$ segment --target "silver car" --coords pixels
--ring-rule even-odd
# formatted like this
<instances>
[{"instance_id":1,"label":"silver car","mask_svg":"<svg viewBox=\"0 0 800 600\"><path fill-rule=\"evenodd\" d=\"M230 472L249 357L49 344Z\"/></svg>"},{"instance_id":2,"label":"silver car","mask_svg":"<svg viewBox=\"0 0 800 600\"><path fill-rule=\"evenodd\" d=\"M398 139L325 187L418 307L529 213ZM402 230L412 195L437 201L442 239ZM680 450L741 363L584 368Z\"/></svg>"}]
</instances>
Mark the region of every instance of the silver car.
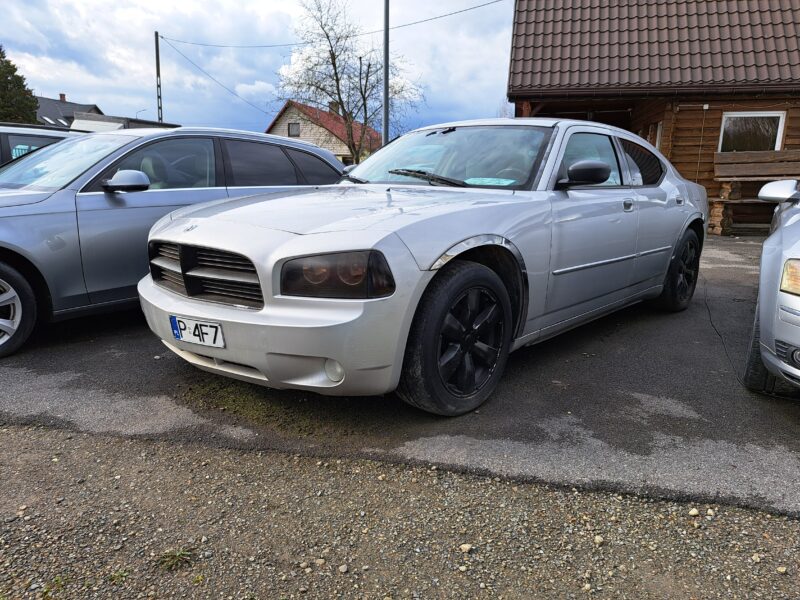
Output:
<instances>
[{"instance_id":1,"label":"silver car","mask_svg":"<svg viewBox=\"0 0 800 600\"><path fill-rule=\"evenodd\" d=\"M743 381L749 389L763 393L773 393L780 381L800 388L800 224L797 219L800 215L798 181L786 180L768 183L761 189L759 196L762 200L779 203L774 214L770 236L765 240L762 250L758 299Z\"/></svg>"},{"instance_id":2,"label":"silver car","mask_svg":"<svg viewBox=\"0 0 800 600\"><path fill-rule=\"evenodd\" d=\"M495 119L452 123L419 129L399 138L348 173L341 184L264 200L253 197L180 210L157 222L150 234L150 274L138 286L148 324L170 349L200 369L275 388L292 388L332 395L371 395L396 391L407 403L440 415L459 415L480 406L497 386L509 353L646 298L671 311L686 309L695 290L707 216L705 189L683 179L656 149L628 131L589 122L541 119Z\"/></svg>"},{"instance_id":3,"label":"silver car","mask_svg":"<svg viewBox=\"0 0 800 600\"><path fill-rule=\"evenodd\" d=\"M185 205L271 191L287 191L294 186L338 182L343 167L332 153L309 144L261 134L198 128L136 129L71 137L0 168L0 357L13 353L26 341L38 319L59 319L137 302L136 284L148 271L147 234L154 223L165 214Z\"/></svg>"}]
</instances>

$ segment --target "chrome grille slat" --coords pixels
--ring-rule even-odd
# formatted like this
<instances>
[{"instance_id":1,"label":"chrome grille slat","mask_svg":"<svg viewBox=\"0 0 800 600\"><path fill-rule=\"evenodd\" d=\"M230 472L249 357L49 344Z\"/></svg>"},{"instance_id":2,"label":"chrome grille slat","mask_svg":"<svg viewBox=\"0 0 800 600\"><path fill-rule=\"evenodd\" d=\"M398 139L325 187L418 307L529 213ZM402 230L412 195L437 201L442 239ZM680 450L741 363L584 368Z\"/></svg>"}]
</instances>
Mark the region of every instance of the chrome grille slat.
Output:
<instances>
[{"instance_id":1,"label":"chrome grille slat","mask_svg":"<svg viewBox=\"0 0 800 600\"><path fill-rule=\"evenodd\" d=\"M171 243L151 242L150 249L150 267L154 282L182 295L192 298L251 308L262 308L264 304L263 294L255 267L251 261L243 256L225 251Z\"/></svg>"}]
</instances>

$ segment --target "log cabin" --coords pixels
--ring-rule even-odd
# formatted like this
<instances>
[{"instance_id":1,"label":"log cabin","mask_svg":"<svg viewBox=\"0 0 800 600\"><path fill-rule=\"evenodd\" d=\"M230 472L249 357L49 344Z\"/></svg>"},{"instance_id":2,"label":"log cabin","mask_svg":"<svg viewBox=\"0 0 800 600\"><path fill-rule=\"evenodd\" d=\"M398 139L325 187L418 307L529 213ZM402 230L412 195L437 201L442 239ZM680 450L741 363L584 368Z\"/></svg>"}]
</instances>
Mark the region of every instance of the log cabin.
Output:
<instances>
[{"instance_id":1,"label":"log cabin","mask_svg":"<svg viewBox=\"0 0 800 600\"><path fill-rule=\"evenodd\" d=\"M767 181L800 177L800 0L669 0L661 3L647 0L516 0L507 95L518 117L536 116L585 119L620 126L641 136L660 149L684 177L706 187L710 206L709 232L716 234L766 232L774 206L756 200L759 188Z\"/></svg>"}]
</instances>

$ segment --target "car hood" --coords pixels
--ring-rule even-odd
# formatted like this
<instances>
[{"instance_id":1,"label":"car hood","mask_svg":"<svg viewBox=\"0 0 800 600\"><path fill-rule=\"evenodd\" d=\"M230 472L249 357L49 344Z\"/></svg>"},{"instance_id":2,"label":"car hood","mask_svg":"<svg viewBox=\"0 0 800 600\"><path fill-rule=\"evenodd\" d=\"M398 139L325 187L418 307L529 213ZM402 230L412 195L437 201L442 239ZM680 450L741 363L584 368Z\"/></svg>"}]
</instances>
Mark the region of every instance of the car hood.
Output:
<instances>
[{"instance_id":1,"label":"car hood","mask_svg":"<svg viewBox=\"0 0 800 600\"><path fill-rule=\"evenodd\" d=\"M44 200L52 194L52 192L40 192L15 189L6 189L0 188L0 208L17 206L36 203Z\"/></svg>"},{"instance_id":2,"label":"car hood","mask_svg":"<svg viewBox=\"0 0 800 600\"><path fill-rule=\"evenodd\" d=\"M385 231L395 231L411 223L440 214L482 205L518 201L511 190L466 189L426 186L392 187L373 185L338 185L288 192L253 196L214 202L173 212L173 218L210 219L240 223L298 234L307 234L371 229Z\"/></svg>"}]
</instances>

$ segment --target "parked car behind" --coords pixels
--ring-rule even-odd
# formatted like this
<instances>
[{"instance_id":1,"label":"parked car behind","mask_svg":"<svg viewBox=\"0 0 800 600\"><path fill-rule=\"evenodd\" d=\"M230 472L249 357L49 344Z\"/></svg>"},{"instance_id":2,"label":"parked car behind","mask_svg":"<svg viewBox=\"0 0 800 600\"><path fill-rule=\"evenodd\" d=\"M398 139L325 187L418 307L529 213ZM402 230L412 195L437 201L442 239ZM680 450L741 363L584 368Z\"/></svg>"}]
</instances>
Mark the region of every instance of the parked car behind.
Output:
<instances>
[{"instance_id":1,"label":"parked car behind","mask_svg":"<svg viewBox=\"0 0 800 600\"><path fill-rule=\"evenodd\" d=\"M66 138L81 135L81 133L64 129L50 128L45 126L25 125L9 123L0 123L0 166L39 148L47 146Z\"/></svg>"},{"instance_id":2,"label":"parked car behind","mask_svg":"<svg viewBox=\"0 0 800 600\"><path fill-rule=\"evenodd\" d=\"M797 180L783 180L769 183L762 187L758 197L765 201L777 203L769 236L763 243L761 261L759 291L743 381L746 387L756 392L773 393L781 382L800 388L800 206L800 193Z\"/></svg>"},{"instance_id":3,"label":"parked car behind","mask_svg":"<svg viewBox=\"0 0 800 600\"><path fill-rule=\"evenodd\" d=\"M346 175L347 182L300 196L276 195L269 203L258 197L184 209L157 223L150 234L150 274L138 284L142 305L149 325L173 352L202 369L274 388L295 388L333 395L373 395L396 390L407 403L437 414L457 416L484 403L499 382L509 351L537 342L635 302L651 298L670 311L686 309L696 286L707 215L706 190L682 178L656 149L628 131L589 122L542 119L501 119L428 126L395 140Z\"/></svg>"},{"instance_id":4,"label":"parked car behind","mask_svg":"<svg viewBox=\"0 0 800 600\"><path fill-rule=\"evenodd\" d=\"M198 128L138 129L84 135L49 146L0 169L0 357L12 353L25 342L38 318L63 318L136 302L136 284L148 270L147 234L154 222L172 210L187 205L263 192L287 191L294 186L323 184L338 181L342 167L331 152L303 142L261 134Z\"/></svg>"}]
</instances>

